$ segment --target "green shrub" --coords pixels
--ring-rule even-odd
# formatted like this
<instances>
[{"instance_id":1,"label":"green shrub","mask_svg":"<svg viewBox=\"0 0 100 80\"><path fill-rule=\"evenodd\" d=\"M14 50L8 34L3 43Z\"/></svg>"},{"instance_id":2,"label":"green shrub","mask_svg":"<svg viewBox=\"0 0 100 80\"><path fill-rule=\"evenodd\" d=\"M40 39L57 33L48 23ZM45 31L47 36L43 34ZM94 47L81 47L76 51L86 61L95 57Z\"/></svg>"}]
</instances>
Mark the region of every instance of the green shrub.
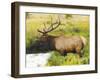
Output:
<instances>
[{"instance_id":1,"label":"green shrub","mask_svg":"<svg viewBox=\"0 0 100 80\"><path fill-rule=\"evenodd\" d=\"M58 66L71 65L76 65L85 64L89 64L89 58L87 57L81 58L80 59L78 55L73 53L69 53L65 56L60 55L60 54L61 53L55 51L51 52L52 55L51 56L48 60L47 66Z\"/></svg>"}]
</instances>

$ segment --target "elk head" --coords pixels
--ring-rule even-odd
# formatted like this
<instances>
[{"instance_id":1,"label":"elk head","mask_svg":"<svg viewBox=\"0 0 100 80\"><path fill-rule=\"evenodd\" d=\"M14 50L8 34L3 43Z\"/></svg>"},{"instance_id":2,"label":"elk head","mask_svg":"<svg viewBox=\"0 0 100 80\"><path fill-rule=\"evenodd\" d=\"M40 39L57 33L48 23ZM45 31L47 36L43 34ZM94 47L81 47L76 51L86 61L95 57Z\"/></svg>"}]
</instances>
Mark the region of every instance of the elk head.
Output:
<instances>
[{"instance_id":1,"label":"elk head","mask_svg":"<svg viewBox=\"0 0 100 80\"><path fill-rule=\"evenodd\" d=\"M51 18L51 22L48 28L44 22L43 25L44 23L44 28L42 30L38 29L37 30L38 32L42 34L42 36L40 36L36 42L32 45L30 49L32 49L30 51L34 52L35 50L36 53L40 51L41 52L45 52L50 51L54 49L54 38L58 36L48 35L48 33L54 30L59 27L60 23L61 24L59 16L58 18L54 23L52 20L52 16Z\"/></svg>"}]
</instances>

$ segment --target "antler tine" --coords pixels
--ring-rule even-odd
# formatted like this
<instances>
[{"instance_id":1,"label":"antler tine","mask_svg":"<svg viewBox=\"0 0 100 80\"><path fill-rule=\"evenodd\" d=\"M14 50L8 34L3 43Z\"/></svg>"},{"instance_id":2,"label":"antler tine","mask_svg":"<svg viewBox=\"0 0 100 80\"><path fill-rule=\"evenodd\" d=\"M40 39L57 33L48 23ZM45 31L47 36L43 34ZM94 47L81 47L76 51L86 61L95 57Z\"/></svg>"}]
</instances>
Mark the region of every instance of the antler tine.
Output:
<instances>
[{"instance_id":1,"label":"antler tine","mask_svg":"<svg viewBox=\"0 0 100 80\"><path fill-rule=\"evenodd\" d=\"M61 23L60 20L60 16L58 16L58 22Z\"/></svg>"},{"instance_id":2,"label":"antler tine","mask_svg":"<svg viewBox=\"0 0 100 80\"><path fill-rule=\"evenodd\" d=\"M49 25L48 30L51 28L52 28L52 24L53 20L52 16L50 16L51 22L50 27Z\"/></svg>"},{"instance_id":3,"label":"antler tine","mask_svg":"<svg viewBox=\"0 0 100 80\"><path fill-rule=\"evenodd\" d=\"M51 24L50 27L49 27L47 32L49 32L57 28L58 26L59 28L60 23L61 25L60 18L58 15L58 21L56 21L56 22ZM53 26L56 25L56 27Z\"/></svg>"},{"instance_id":4,"label":"antler tine","mask_svg":"<svg viewBox=\"0 0 100 80\"><path fill-rule=\"evenodd\" d=\"M52 16L51 18L51 22L50 26L46 29L46 24L44 23L45 28L43 28L43 31L42 31L38 29L38 33L39 32L43 34L47 34L46 33L50 32L58 27L59 27L60 23L61 25L60 18L58 15L58 21L57 21L53 23L52 22ZM53 26L56 25L55 27Z\"/></svg>"},{"instance_id":5,"label":"antler tine","mask_svg":"<svg viewBox=\"0 0 100 80\"><path fill-rule=\"evenodd\" d=\"M37 30L38 32L43 33L44 33L44 32L38 29Z\"/></svg>"},{"instance_id":6,"label":"antler tine","mask_svg":"<svg viewBox=\"0 0 100 80\"><path fill-rule=\"evenodd\" d=\"M44 23L43 23L45 27L45 28L44 27L42 31L38 29L37 31L43 34L47 33L45 29L47 29L46 28L46 24Z\"/></svg>"},{"instance_id":7,"label":"antler tine","mask_svg":"<svg viewBox=\"0 0 100 80\"><path fill-rule=\"evenodd\" d=\"M44 23L43 22L44 26L43 31L46 32L46 30L45 30L46 28L46 24Z\"/></svg>"},{"instance_id":8,"label":"antler tine","mask_svg":"<svg viewBox=\"0 0 100 80\"><path fill-rule=\"evenodd\" d=\"M53 23L53 19L51 15L50 19L51 17L51 23L47 30L49 31L50 30L54 27L52 26L56 23Z\"/></svg>"}]
</instances>

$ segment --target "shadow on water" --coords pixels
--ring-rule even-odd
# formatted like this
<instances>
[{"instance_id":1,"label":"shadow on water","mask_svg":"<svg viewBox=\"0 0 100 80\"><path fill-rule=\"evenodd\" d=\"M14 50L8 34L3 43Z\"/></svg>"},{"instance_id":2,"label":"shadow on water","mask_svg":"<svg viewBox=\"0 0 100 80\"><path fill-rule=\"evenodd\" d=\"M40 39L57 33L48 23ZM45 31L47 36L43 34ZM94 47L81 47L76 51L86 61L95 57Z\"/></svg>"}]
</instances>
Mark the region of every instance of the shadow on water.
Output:
<instances>
[{"instance_id":1,"label":"shadow on water","mask_svg":"<svg viewBox=\"0 0 100 80\"><path fill-rule=\"evenodd\" d=\"M29 48L26 48L26 54L32 54L45 53L49 52L53 50L54 50L54 49L51 43L48 41L47 42L38 40L36 41L32 44L31 45Z\"/></svg>"}]
</instances>

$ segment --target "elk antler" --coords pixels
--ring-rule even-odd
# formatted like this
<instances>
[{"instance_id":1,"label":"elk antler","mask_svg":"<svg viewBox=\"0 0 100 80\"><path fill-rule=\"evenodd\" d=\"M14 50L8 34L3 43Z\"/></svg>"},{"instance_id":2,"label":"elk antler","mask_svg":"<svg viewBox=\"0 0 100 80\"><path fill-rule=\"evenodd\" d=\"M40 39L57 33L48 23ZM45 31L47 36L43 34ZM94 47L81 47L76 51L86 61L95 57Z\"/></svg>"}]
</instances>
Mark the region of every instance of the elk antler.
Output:
<instances>
[{"instance_id":1,"label":"elk antler","mask_svg":"<svg viewBox=\"0 0 100 80\"><path fill-rule=\"evenodd\" d=\"M52 16L51 19L51 23L49 27L47 28L45 23L44 22L45 29L44 27L42 31L38 29L37 31L43 34L47 34L47 33L52 31L56 29L58 26L59 28L60 23L61 24L59 16L58 17L58 21L57 21L53 23L52 22Z\"/></svg>"}]
</instances>

